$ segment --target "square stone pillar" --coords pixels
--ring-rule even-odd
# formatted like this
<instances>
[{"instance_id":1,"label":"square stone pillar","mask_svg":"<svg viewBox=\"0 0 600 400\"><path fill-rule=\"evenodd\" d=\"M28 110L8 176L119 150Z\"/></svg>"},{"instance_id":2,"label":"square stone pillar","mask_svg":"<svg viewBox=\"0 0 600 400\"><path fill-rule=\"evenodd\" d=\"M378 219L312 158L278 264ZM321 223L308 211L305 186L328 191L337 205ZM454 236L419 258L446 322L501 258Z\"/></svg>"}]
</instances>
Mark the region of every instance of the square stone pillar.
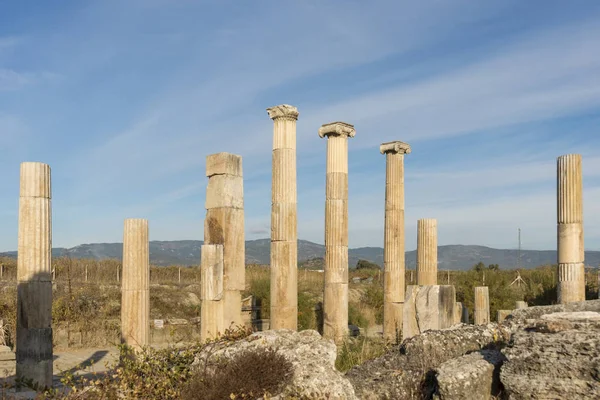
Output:
<instances>
[{"instance_id":1,"label":"square stone pillar","mask_svg":"<svg viewBox=\"0 0 600 400\"><path fill-rule=\"evenodd\" d=\"M52 234L51 211L51 170L47 164L36 162L23 162L20 167L20 184L18 236L17 283L16 378L30 380L42 387L52 387L53 367L52 322L52 286L51 263Z\"/></svg>"},{"instance_id":2,"label":"square stone pillar","mask_svg":"<svg viewBox=\"0 0 600 400\"><path fill-rule=\"evenodd\" d=\"M582 157L578 154L569 154L558 157L557 162L557 231L558 285L557 289L558 303L564 303L585 301L584 241L583 220L583 194L582 171Z\"/></svg>"},{"instance_id":3,"label":"square stone pillar","mask_svg":"<svg viewBox=\"0 0 600 400\"><path fill-rule=\"evenodd\" d=\"M121 332L122 342L138 351L144 347L150 345L150 321L149 278L149 228L147 219L126 219L124 223L123 252L122 289L121 316Z\"/></svg>"},{"instance_id":4,"label":"square stone pillar","mask_svg":"<svg viewBox=\"0 0 600 400\"><path fill-rule=\"evenodd\" d=\"M204 229L204 244L219 244L223 245L224 260L223 265L223 315L225 329L235 326L243 326L241 293L245 288L245 242L242 156L226 153L217 153L207 156L206 163L206 174L209 179L206 194L206 215Z\"/></svg>"},{"instance_id":5,"label":"square stone pillar","mask_svg":"<svg viewBox=\"0 0 600 400\"><path fill-rule=\"evenodd\" d=\"M223 300L224 290L224 249L223 245L205 245L201 246L201 291L200 295L201 299L201 329L200 334L202 342L210 339L214 339L224 332L224 304Z\"/></svg>"},{"instance_id":6,"label":"square stone pillar","mask_svg":"<svg viewBox=\"0 0 600 400\"><path fill-rule=\"evenodd\" d=\"M296 107L284 104L266 109L274 123L273 149L272 160L272 197L271 220L270 297L270 323L271 329L286 329L297 330L297 318L298 314L297 297L297 197L296 172L296 122L299 114Z\"/></svg>"},{"instance_id":7,"label":"square stone pillar","mask_svg":"<svg viewBox=\"0 0 600 400\"><path fill-rule=\"evenodd\" d=\"M386 155L386 180L385 203L384 250L384 301L383 332L384 340L391 342L397 342L400 338L400 333L402 329L403 313L403 305L405 294L405 264L404 191L404 155L411 152L410 146L406 143L399 141L380 144L380 153Z\"/></svg>"},{"instance_id":8,"label":"square stone pillar","mask_svg":"<svg viewBox=\"0 0 600 400\"><path fill-rule=\"evenodd\" d=\"M356 132L352 125L342 122L334 122L322 125L319 131L319 137L328 137L327 144L326 197L325 218L325 259L323 315L323 335L339 344L348 334L348 138L354 137Z\"/></svg>"}]
</instances>

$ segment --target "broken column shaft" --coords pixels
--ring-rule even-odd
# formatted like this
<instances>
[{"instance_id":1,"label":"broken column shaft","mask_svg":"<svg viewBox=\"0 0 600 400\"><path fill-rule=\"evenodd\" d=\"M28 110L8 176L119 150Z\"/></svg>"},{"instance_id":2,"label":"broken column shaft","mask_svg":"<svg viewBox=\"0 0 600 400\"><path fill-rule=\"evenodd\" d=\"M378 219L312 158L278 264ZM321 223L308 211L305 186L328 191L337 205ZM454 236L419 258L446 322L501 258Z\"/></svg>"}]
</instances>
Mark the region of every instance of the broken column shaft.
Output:
<instances>
[{"instance_id":1,"label":"broken column shaft","mask_svg":"<svg viewBox=\"0 0 600 400\"><path fill-rule=\"evenodd\" d=\"M559 303L585 301L584 244L583 219L582 159L580 154L569 154L558 157L557 162L557 227L558 286L557 291Z\"/></svg>"},{"instance_id":2,"label":"broken column shaft","mask_svg":"<svg viewBox=\"0 0 600 400\"><path fill-rule=\"evenodd\" d=\"M348 330L348 138L355 137L355 130L352 125L342 122L335 122L322 125L319 131L320 138L327 137L326 201L325 214L325 257L323 335L339 343L347 336Z\"/></svg>"},{"instance_id":3,"label":"broken column shaft","mask_svg":"<svg viewBox=\"0 0 600 400\"><path fill-rule=\"evenodd\" d=\"M149 228L147 219L126 219L124 223L123 248L122 290L121 315L121 330L122 342L138 350L150 344L149 320L150 316L149 283Z\"/></svg>"},{"instance_id":4,"label":"broken column shaft","mask_svg":"<svg viewBox=\"0 0 600 400\"><path fill-rule=\"evenodd\" d=\"M297 330L297 317L298 313L297 298L297 196L296 173L296 122L299 114L296 107L288 105L280 105L267 109L269 116L274 122L274 128L272 162L272 198L271 221L270 285L270 329L286 329Z\"/></svg>"},{"instance_id":5,"label":"broken column shaft","mask_svg":"<svg viewBox=\"0 0 600 400\"><path fill-rule=\"evenodd\" d=\"M404 220L404 155L411 152L410 146L404 142L396 141L381 144L380 152L386 155L385 221L384 232L384 299L383 336L386 341L396 341L400 339L399 334L402 328L403 318L403 306L405 295L405 243Z\"/></svg>"},{"instance_id":6,"label":"broken column shaft","mask_svg":"<svg viewBox=\"0 0 600 400\"><path fill-rule=\"evenodd\" d=\"M218 153L207 156L206 162L206 174L209 179L206 194L206 214L204 230L204 244L223 244L223 316L225 329L242 324L241 307L241 293L245 288L245 249L244 214L242 156L227 153Z\"/></svg>"},{"instance_id":7,"label":"broken column shaft","mask_svg":"<svg viewBox=\"0 0 600 400\"><path fill-rule=\"evenodd\" d=\"M487 285L480 287L474 287L474 325L484 325L490 323L490 316L489 293Z\"/></svg>"},{"instance_id":8,"label":"broken column shaft","mask_svg":"<svg viewBox=\"0 0 600 400\"><path fill-rule=\"evenodd\" d=\"M52 287L51 264L52 229L51 222L51 171L48 165L36 162L23 162L20 168L20 187L18 233L16 350L16 376L20 379L30 380L43 387L51 387L53 374L52 319Z\"/></svg>"},{"instance_id":9,"label":"broken column shaft","mask_svg":"<svg viewBox=\"0 0 600 400\"><path fill-rule=\"evenodd\" d=\"M201 246L201 291L200 295L201 299L201 325L200 336L202 342L215 338L224 331L223 304L223 282L224 266L223 245L205 245Z\"/></svg>"},{"instance_id":10,"label":"broken column shaft","mask_svg":"<svg viewBox=\"0 0 600 400\"><path fill-rule=\"evenodd\" d=\"M437 254L437 219L421 219L417 221L417 285L437 285L437 263L438 259Z\"/></svg>"}]
</instances>

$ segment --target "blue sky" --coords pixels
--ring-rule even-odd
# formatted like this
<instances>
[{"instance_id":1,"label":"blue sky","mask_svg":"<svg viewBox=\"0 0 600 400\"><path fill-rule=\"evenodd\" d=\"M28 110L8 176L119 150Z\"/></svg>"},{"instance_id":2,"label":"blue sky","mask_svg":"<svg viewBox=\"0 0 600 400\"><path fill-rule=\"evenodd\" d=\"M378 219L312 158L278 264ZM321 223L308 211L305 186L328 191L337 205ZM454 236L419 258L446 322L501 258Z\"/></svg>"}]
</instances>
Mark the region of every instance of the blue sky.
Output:
<instances>
[{"instance_id":1,"label":"blue sky","mask_svg":"<svg viewBox=\"0 0 600 400\"><path fill-rule=\"evenodd\" d=\"M269 237L272 125L265 108L284 103L298 106L298 166L299 238L323 243L326 142L317 135L320 124L340 120L354 124L358 133L349 142L349 246L383 246L385 159L378 151L379 143L398 139L410 143L414 152L406 157L406 249L416 247L416 219L438 218L439 244L477 244L503 248L517 247L517 228L522 228L524 249L554 249L556 244L556 156L571 153L583 154L585 231L585 249L600 249L600 1L511 0L476 2L470 0L436 1L187 1L183 0L23 1L0 1L0 251L16 249L19 163L26 160L50 163L53 181L53 245L67 248L81 243L122 241L123 219L130 217L149 218L152 240L203 239L206 155L224 150L244 156L246 239Z\"/></svg>"}]
</instances>

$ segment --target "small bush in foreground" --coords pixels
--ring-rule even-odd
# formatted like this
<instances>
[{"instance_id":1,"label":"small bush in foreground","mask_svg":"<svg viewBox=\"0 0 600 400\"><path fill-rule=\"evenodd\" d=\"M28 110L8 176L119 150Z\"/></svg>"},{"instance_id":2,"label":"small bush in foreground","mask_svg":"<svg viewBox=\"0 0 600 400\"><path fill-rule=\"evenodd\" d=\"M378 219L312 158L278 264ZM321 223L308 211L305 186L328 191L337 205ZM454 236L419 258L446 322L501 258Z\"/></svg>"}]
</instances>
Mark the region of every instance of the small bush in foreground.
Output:
<instances>
[{"instance_id":1,"label":"small bush in foreground","mask_svg":"<svg viewBox=\"0 0 600 400\"><path fill-rule=\"evenodd\" d=\"M285 357L274 350L261 348L254 350L247 350L231 360L223 361L218 365L212 367L210 372L203 370L191 378L190 382L182 394L182 398L188 400L251 399L257 399L264 396L278 393L285 385L289 383L293 375L293 366Z\"/></svg>"}]
</instances>

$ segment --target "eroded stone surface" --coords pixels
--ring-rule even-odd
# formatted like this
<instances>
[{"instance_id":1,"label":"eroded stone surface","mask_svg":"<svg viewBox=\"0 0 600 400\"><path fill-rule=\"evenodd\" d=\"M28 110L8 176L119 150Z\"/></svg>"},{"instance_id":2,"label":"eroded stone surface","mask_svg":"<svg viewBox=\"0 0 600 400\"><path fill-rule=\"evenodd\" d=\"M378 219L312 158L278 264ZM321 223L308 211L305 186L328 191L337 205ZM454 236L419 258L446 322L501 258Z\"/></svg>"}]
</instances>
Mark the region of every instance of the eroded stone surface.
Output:
<instances>
[{"instance_id":1,"label":"eroded stone surface","mask_svg":"<svg viewBox=\"0 0 600 400\"><path fill-rule=\"evenodd\" d=\"M435 383L433 379L432 371L446 361L460 357L468 353L479 351L483 349L496 349L507 341L510 336L510 330L506 327L495 324L487 325L462 325L448 329L427 332L404 341L401 345L380 357L353 368L346 375L354 386L357 396L361 399L392 399L397 400L430 398L435 390Z\"/></svg>"},{"instance_id":2,"label":"eroded stone surface","mask_svg":"<svg viewBox=\"0 0 600 400\"><path fill-rule=\"evenodd\" d=\"M502 364L506 359L500 351L496 350L483 350L478 352L474 352L445 362L436 369L435 381L437 386L434 398L441 400L457 400L470 399L486 400L499 395L502 389L499 377L500 368Z\"/></svg>"},{"instance_id":3,"label":"eroded stone surface","mask_svg":"<svg viewBox=\"0 0 600 400\"><path fill-rule=\"evenodd\" d=\"M538 318L528 318L513 335L507 348L501 350L508 360L502 367L500 376L507 394L513 399L595 399L600 398L600 384L599 380L600 368L600 313L587 311L567 313L562 312L543 315Z\"/></svg>"}]
</instances>

